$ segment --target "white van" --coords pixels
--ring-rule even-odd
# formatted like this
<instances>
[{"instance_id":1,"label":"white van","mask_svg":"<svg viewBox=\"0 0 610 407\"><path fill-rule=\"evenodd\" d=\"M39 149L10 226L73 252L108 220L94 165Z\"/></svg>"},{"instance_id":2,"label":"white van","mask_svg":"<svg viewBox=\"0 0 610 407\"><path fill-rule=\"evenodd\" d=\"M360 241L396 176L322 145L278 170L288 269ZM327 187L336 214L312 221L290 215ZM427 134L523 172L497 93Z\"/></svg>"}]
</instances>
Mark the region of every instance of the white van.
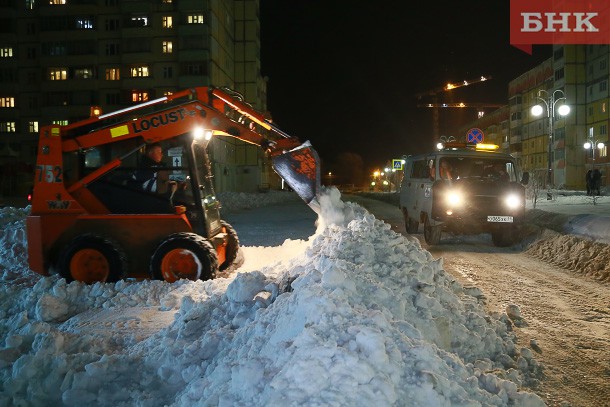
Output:
<instances>
[{"instance_id":1,"label":"white van","mask_svg":"<svg viewBox=\"0 0 610 407\"><path fill-rule=\"evenodd\" d=\"M404 178L401 185L399 205L404 217L407 233L418 233L419 224L423 222L425 242L431 245L439 244L443 230L455 234L467 234L490 233L495 246L508 246L514 244L520 237L520 226L523 220L525 211L525 187L529 179L529 173L521 174L512 155L496 152L497 146L485 145L469 146L455 143L438 151L406 158Z\"/></svg>"}]
</instances>

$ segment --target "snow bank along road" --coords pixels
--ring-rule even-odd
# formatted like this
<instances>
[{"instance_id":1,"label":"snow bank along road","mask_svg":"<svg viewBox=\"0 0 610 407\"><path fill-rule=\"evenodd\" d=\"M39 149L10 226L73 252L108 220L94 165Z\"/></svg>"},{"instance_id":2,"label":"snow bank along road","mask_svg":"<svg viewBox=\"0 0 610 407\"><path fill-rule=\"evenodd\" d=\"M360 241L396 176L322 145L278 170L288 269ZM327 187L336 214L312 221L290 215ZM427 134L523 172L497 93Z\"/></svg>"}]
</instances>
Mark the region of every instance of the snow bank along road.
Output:
<instances>
[{"instance_id":1,"label":"snow bank along road","mask_svg":"<svg viewBox=\"0 0 610 407\"><path fill-rule=\"evenodd\" d=\"M445 270L450 273L463 285L480 291L480 297L489 312L513 312L521 315L515 327L519 347L530 347L544 367L544 375L540 383L532 383L532 389L540 395L549 406L610 406L610 283L605 275L585 270L587 263L577 262L578 258L590 256L589 251L597 253L597 261L608 264L609 260L603 249L572 236L564 236L538 228L528 241L511 248L495 248L488 235L461 237L444 235L441 244L431 248L426 245L421 234L413 235L436 257L442 257ZM360 197L343 197L358 203L383 220L392 225L392 229L406 234L401 214L395 205ZM572 261L569 268L562 268L551 261L571 250ZM554 256L544 256L544 252L557 252Z\"/></svg>"}]
</instances>

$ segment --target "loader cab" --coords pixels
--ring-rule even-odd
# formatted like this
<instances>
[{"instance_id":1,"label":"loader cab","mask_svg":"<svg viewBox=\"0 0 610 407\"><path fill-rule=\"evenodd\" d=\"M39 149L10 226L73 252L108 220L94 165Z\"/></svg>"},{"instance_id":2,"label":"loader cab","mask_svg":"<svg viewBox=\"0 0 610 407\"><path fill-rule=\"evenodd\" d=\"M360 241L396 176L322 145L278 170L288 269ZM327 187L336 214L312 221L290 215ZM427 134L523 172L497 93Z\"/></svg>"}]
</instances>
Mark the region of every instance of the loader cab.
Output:
<instances>
[{"instance_id":1,"label":"loader cab","mask_svg":"<svg viewBox=\"0 0 610 407\"><path fill-rule=\"evenodd\" d=\"M118 156L124 157L121 165L90 184L88 188L111 214L169 214L184 213L192 226L194 232L206 237L215 236L221 230L219 209L220 205L214 192L212 175L206 149L208 141L194 140L189 134L159 143L163 152L162 160L150 172L154 177L155 188L147 188L139 175L147 164L142 140L129 140L124 143L98 146L79 153L80 157L76 162L80 167L78 172L86 175ZM173 183L177 189L172 190Z\"/></svg>"}]
</instances>

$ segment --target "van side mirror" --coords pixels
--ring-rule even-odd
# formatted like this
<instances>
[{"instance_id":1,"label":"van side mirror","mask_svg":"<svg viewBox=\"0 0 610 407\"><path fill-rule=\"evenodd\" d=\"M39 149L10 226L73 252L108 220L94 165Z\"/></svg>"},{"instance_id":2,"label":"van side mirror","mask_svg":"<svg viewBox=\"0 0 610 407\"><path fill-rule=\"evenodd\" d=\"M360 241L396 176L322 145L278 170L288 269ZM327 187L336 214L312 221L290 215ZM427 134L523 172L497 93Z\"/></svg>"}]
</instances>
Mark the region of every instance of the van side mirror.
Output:
<instances>
[{"instance_id":1,"label":"van side mirror","mask_svg":"<svg viewBox=\"0 0 610 407\"><path fill-rule=\"evenodd\" d=\"M529 182L529 172L524 172L522 176L521 182L519 182L523 185L527 185Z\"/></svg>"}]
</instances>

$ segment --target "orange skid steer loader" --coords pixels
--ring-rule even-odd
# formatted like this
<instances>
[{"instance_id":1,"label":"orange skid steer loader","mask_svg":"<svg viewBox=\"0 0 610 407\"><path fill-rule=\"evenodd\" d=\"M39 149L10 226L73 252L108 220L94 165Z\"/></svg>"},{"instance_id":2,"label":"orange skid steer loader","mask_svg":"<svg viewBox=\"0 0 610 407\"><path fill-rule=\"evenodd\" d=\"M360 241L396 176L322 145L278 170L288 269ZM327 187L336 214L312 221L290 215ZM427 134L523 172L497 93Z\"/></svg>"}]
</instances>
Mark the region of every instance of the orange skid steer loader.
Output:
<instances>
[{"instance_id":1,"label":"orange skid steer loader","mask_svg":"<svg viewBox=\"0 0 610 407\"><path fill-rule=\"evenodd\" d=\"M261 147L270 155L274 169L308 205L317 211L320 182L319 158L311 146L285 134L243 101L239 94L226 89L201 86L111 113L92 117L72 124L43 126L40 132L31 214L27 219L29 265L32 270L43 275L58 273L68 281L76 280L88 283L116 281L123 278L141 278L163 279L170 282L180 279L203 280L214 278L217 271L226 269L235 261L240 243L234 229L220 218L220 205L215 196L211 168L206 149L212 137L223 136L233 137ZM135 175L145 158L139 153L149 145L160 145L166 157L149 171L154 175L145 188Z\"/></svg>"}]
</instances>

